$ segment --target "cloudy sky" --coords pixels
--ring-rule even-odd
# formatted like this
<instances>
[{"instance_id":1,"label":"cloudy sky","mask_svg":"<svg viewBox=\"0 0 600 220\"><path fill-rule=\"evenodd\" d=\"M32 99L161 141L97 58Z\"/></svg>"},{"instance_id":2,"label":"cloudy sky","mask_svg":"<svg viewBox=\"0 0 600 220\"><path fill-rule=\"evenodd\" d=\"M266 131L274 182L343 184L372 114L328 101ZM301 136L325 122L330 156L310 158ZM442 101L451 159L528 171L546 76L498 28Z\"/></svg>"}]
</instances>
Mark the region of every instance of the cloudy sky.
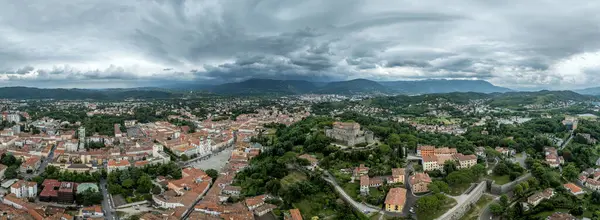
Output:
<instances>
[{"instance_id":1,"label":"cloudy sky","mask_svg":"<svg viewBox=\"0 0 600 220\"><path fill-rule=\"evenodd\" d=\"M377 80L466 79L483 79L497 85L513 88L537 88L566 89L600 86L600 1L578 0L563 1L547 0L510 0L500 1L462 0L451 1L351 0L144 0L36 0L28 1L0 0L0 86L81 87L133 87L180 81L204 83L232 82L252 78L304 79L318 81L326 81L362 78Z\"/></svg>"}]
</instances>

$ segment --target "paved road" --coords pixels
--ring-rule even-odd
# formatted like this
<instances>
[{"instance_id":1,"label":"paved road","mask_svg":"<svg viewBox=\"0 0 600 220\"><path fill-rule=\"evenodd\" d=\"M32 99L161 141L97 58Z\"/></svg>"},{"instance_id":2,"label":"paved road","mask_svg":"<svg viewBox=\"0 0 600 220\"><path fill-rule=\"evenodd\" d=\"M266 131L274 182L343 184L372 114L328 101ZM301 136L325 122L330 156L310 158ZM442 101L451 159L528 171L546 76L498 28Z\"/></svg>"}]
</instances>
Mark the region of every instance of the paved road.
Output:
<instances>
[{"instance_id":1,"label":"paved road","mask_svg":"<svg viewBox=\"0 0 600 220\"><path fill-rule=\"evenodd\" d=\"M489 194L487 194L495 197L495 199L488 203L483 210L479 218L479 220L488 220L493 219L493 216L488 206L494 202L498 201L500 197L493 195Z\"/></svg>"},{"instance_id":2,"label":"paved road","mask_svg":"<svg viewBox=\"0 0 600 220\"><path fill-rule=\"evenodd\" d=\"M53 145L47 157L44 159L42 161L39 168L34 172L30 174L25 173L21 175L27 179L32 178L41 174L45 171L45 169L49 163L51 160L52 162L54 151L56 146L54 145Z\"/></svg>"},{"instance_id":3,"label":"paved road","mask_svg":"<svg viewBox=\"0 0 600 220\"><path fill-rule=\"evenodd\" d=\"M110 198L107 190L105 186L106 184L106 179L102 178L100 181L100 189L103 195L102 208L104 212L105 216L105 219L110 220L117 220L119 219L117 215L115 215L115 211L112 206L112 201L111 203Z\"/></svg>"},{"instance_id":4,"label":"paved road","mask_svg":"<svg viewBox=\"0 0 600 220\"><path fill-rule=\"evenodd\" d=\"M376 209L361 203L357 202L342 189L337 183L334 178L330 175L328 171L324 170L325 176L324 174L323 179L332 184L337 192L344 197L344 199L350 203L353 207L363 213L366 211L370 213L373 212L379 212L382 210L380 209Z\"/></svg>"},{"instance_id":5,"label":"paved road","mask_svg":"<svg viewBox=\"0 0 600 220\"><path fill-rule=\"evenodd\" d=\"M406 200L405 205L403 209L402 216L406 217L407 216L408 216L410 212L410 208L415 206L418 199L418 197L414 195L410 186L409 179L410 181L410 174L413 170L412 166L412 162L409 161L405 169L405 179L404 183L407 190ZM413 216L416 214L412 214Z\"/></svg>"},{"instance_id":6,"label":"paved road","mask_svg":"<svg viewBox=\"0 0 600 220\"><path fill-rule=\"evenodd\" d=\"M571 133L568 139L566 140L568 141L563 142L563 144L558 148L561 149L562 149L568 145L574 136L574 134L572 130Z\"/></svg>"}]
</instances>

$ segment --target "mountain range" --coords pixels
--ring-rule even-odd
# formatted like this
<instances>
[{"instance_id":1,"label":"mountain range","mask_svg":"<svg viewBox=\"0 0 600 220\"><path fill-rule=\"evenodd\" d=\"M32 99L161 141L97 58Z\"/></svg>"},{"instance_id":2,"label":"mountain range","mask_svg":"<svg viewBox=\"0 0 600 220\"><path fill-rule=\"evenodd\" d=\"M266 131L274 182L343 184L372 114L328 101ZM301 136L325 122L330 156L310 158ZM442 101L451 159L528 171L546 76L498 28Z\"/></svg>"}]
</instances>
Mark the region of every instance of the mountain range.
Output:
<instances>
[{"instance_id":1,"label":"mountain range","mask_svg":"<svg viewBox=\"0 0 600 220\"><path fill-rule=\"evenodd\" d=\"M262 79L250 79L245 81L233 83L229 83L203 88L207 91L219 94L237 95L242 94L273 94L286 95L311 93L320 94L342 94L346 95L361 94L421 94L438 93L461 92L476 92L483 93L506 92L512 91L510 89L496 86L486 81L480 80L433 80L411 81L390 81L380 82L364 79L358 79L325 83L300 80L284 80Z\"/></svg>"},{"instance_id":2,"label":"mountain range","mask_svg":"<svg viewBox=\"0 0 600 220\"><path fill-rule=\"evenodd\" d=\"M432 80L410 81L375 81L364 79L357 79L345 81L327 82L313 82L302 80L251 79L243 81L217 85L197 84L190 82L179 84L171 84L167 86L124 89L46 89L26 87L0 87L0 98L17 99L107 99L152 98L156 99L184 97L188 94L196 94L231 95L235 96L246 95L287 95L310 94L369 95L411 95L445 93L480 93L484 94L501 93L510 93L509 96L516 96L525 95L507 88L496 86L484 80ZM600 95L600 87L575 91L580 94L593 95ZM560 95L566 91L561 91L557 94L552 94L550 90L545 92L553 96ZM566 96L573 96L572 93Z\"/></svg>"}]
</instances>

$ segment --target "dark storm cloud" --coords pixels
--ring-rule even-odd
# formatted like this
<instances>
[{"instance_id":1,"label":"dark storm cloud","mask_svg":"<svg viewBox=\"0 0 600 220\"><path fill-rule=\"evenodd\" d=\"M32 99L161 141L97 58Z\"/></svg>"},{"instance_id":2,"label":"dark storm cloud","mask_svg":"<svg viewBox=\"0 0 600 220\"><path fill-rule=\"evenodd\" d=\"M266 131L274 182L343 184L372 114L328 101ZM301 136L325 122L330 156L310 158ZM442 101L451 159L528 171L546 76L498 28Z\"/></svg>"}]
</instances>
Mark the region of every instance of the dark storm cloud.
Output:
<instances>
[{"instance_id":1,"label":"dark storm cloud","mask_svg":"<svg viewBox=\"0 0 600 220\"><path fill-rule=\"evenodd\" d=\"M14 84L20 81L38 81L109 80L212 80L222 82L251 78L269 78L323 80L342 80L356 78L367 78L384 80L439 78L468 78L485 79L503 86L568 88L600 84L598 77L600 54L600 17L596 16L600 6L600 2L577 0L568 2L535 0L527 1L510 0L498 2L467 0L449 2L440 0L420 1L356 0L251 0L247 1L225 0L157 0L144 2L111 0L99 1L74 1L46 0L22 1L0 0L0 76L0 80L10 80Z\"/></svg>"}]
</instances>

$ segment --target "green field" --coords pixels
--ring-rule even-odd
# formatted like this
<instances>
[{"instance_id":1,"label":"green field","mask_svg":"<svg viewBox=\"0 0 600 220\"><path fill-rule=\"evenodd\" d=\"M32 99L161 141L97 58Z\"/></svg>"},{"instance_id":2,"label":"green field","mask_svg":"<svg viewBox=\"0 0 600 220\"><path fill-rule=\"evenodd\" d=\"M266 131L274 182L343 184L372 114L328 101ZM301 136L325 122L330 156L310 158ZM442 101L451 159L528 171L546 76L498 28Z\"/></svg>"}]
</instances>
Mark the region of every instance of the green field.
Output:
<instances>
[{"instance_id":1,"label":"green field","mask_svg":"<svg viewBox=\"0 0 600 220\"><path fill-rule=\"evenodd\" d=\"M445 204L439 211L420 213L417 214L417 220L428 220L435 219L439 217L445 213L450 209L456 205L457 205L457 203L454 199L447 197L445 203L443 204Z\"/></svg>"},{"instance_id":2,"label":"green field","mask_svg":"<svg viewBox=\"0 0 600 220\"><path fill-rule=\"evenodd\" d=\"M510 179L509 175L504 175L500 176L494 175L492 175L488 177L495 181L495 184L499 185L503 185L507 183L511 182Z\"/></svg>"},{"instance_id":3,"label":"green field","mask_svg":"<svg viewBox=\"0 0 600 220\"><path fill-rule=\"evenodd\" d=\"M493 196L485 195L484 193L474 206L472 206L470 210L460 219L462 220L477 220L483 209L487 204L493 200Z\"/></svg>"},{"instance_id":4,"label":"green field","mask_svg":"<svg viewBox=\"0 0 600 220\"><path fill-rule=\"evenodd\" d=\"M350 183L350 182L342 184L342 187L346 193L350 196L355 200L359 200L360 185L359 185L356 180L354 183Z\"/></svg>"},{"instance_id":5,"label":"green field","mask_svg":"<svg viewBox=\"0 0 600 220\"><path fill-rule=\"evenodd\" d=\"M324 202L326 195L322 193L320 193L315 195L301 201L293 204L294 207L299 209L303 216L317 216L332 217L336 214L335 210L331 209L323 209L323 205L322 202Z\"/></svg>"},{"instance_id":6,"label":"green field","mask_svg":"<svg viewBox=\"0 0 600 220\"><path fill-rule=\"evenodd\" d=\"M306 180L307 178L303 173L296 171L294 171L292 172L283 178L282 178L280 182L281 182L282 186L286 187L287 186L294 183Z\"/></svg>"}]
</instances>

